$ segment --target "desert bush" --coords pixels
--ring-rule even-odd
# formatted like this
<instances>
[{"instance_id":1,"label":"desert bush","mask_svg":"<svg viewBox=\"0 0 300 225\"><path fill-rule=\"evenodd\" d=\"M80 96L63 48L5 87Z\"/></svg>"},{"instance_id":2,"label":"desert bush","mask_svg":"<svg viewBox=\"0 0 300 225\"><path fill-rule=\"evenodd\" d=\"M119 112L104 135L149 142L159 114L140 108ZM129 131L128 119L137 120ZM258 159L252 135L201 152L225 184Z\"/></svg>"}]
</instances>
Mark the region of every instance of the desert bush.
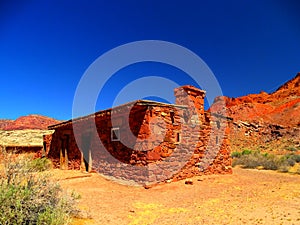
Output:
<instances>
[{"instance_id":1,"label":"desert bush","mask_svg":"<svg viewBox=\"0 0 300 225\"><path fill-rule=\"evenodd\" d=\"M33 224L42 225L59 225L66 224L72 215L79 213L74 206L75 201L74 197L68 195L64 195L59 185L49 180L48 176L33 172L32 162L25 157L12 157L7 155L3 162L2 170L0 173L0 225L14 225L24 224L29 225Z\"/></svg>"},{"instance_id":2,"label":"desert bush","mask_svg":"<svg viewBox=\"0 0 300 225\"><path fill-rule=\"evenodd\" d=\"M291 154L287 154L281 157L281 161L282 161L289 165L290 166L294 166L295 164L300 162L300 155Z\"/></svg>"},{"instance_id":3,"label":"desert bush","mask_svg":"<svg viewBox=\"0 0 300 225\"><path fill-rule=\"evenodd\" d=\"M261 166L265 169L270 170L277 170L279 167L279 161L277 157L273 155L266 154L262 154L259 152L247 152L247 154L242 154L240 157L233 160L233 166L240 165L245 168L256 168L260 166Z\"/></svg>"},{"instance_id":4,"label":"desert bush","mask_svg":"<svg viewBox=\"0 0 300 225\"><path fill-rule=\"evenodd\" d=\"M40 172L44 171L49 170L52 168L52 163L50 159L46 158L37 158L33 160L32 160L29 165L30 169L31 169L36 172Z\"/></svg>"},{"instance_id":5,"label":"desert bush","mask_svg":"<svg viewBox=\"0 0 300 225\"><path fill-rule=\"evenodd\" d=\"M296 163L300 163L300 155L291 154L289 155L291 159L295 161Z\"/></svg>"},{"instance_id":6,"label":"desert bush","mask_svg":"<svg viewBox=\"0 0 300 225\"><path fill-rule=\"evenodd\" d=\"M286 149L290 151L294 152L299 150L297 147L293 146L288 146Z\"/></svg>"},{"instance_id":7,"label":"desert bush","mask_svg":"<svg viewBox=\"0 0 300 225\"><path fill-rule=\"evenodd\" d=\"M245 168L252 168L263 167L263 169L270 170L278 170L282 172L288 172L290 168L291 167L300 162L300 155L290 154L289 154L282 156L278 156L271 154L265 153L261 153L257 151L253 151L255 152L246 152L248 153L244 155L242 151L239 156L235 158L234 159L232 164L233 166L240 165Z\"/></svg>"}]
</instances>

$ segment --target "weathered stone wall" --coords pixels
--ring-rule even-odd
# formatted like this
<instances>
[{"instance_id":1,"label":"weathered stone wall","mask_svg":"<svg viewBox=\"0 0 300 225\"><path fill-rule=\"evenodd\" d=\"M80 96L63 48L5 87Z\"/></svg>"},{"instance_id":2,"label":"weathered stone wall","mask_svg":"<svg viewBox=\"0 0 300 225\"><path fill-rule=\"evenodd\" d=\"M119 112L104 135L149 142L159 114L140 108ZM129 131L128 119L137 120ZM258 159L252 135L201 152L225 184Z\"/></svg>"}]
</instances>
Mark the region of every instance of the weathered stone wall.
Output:
<instances>
[{"instance_id":1,"label":"weathered stone wall","mask_svg":"<svg viewBox=\"0 0 300 225\"><path fill-rule=\"evenodd\" d=\"M176 104L184 104L190 107L188 111L190 115L188 116L190 119L186 128L190 134L197 135L197 137L192 139L188 137L187 138L190 142L186 148L195 148L189 150L193 151L193 155L181 170L180 172L173 177L173 180L183 179L197 175L208 174L213 174L220 173L218 174L232 173L231 164L232 164L232 160L230 156L230 145L228 137L229 133L229 129L228 124L229 122L227 117L222 115L212 114L204 111L204 103L205 91L200 90L192 86L185 86L175 89ZM198 139L195 147L192 146L196 138Z\"/></svg>"},{"instance_id":2,"label":"weathered stone wall","mask_svg":"<svg viewBox=\"0 0 300 225\"><path fill-rule=\"evenodd\" d=\"M55 132L51 135L45 135L44 138L44 147L47 157L51 159L55 168L68 169L80 169L81 161L81 153L76 143L72 128L72 124L66 124L65 126L58 128L60 129L55 129ZM63 155L61 154L64 153L66 159L67 157L67 160L63 162L62 163L61 159ZM68 142L66 145L66 137L68 137Z\"/></svg>"},{"instance_id":3,"label":"weathered stone wall","mask_svg":"<svg viewBox=\"0 0 300 225\"><path fill-rule=\"evenodd\" d=\"M116 179L143 184L151 184L170 180L178 180L197 175L212 173L231 173L230 145L228 139L228 129L226 117L205 113L203 106L204 102L205 92L191 86L186 86L175 89L176 105L164 104L147 101L139 101L134 104L128 104L114 108L110 110L101 111L95 114L63 123L52 127L55 131L52 138L45 136L44 141L47 154L53 160L54 164L62 168L95 170L106 176Z\"/></svg>"},{"instance_id":4,"label":"weathered stone wall","mask_svg":"<svg viewBox=\"0 0 300 225\"><path fill-rule=\"evenodd\" d=\"M171 155L176 147L176 143L177 133L180 127L180 117L174 113L173 122L170 116L171 112L176 112L176 109L167 105L154 106L148 105L136 105L131 109L129 118L130 130L129 132L126 124L122 124L126 121L126 113L124 113L127 109L120 109L116 116L113 120L119 121L120 135L120 141L115 142L111 141L111 128L110 123L103 127L100 138L104 146L100 147L99 143L93 143L94 146L98 144L97 151L92 151L93 168L105 175L116 179L131 180L140 183L154 182L160 178L155 175L166 176L160 167L151 167L155 164L160 164ZM104 121L110 121L110 117L101 119ZM101 124L101 122L96 121L97 124ZM130 134L132 130L133 136Z\"/></svg>"}]
</instances>

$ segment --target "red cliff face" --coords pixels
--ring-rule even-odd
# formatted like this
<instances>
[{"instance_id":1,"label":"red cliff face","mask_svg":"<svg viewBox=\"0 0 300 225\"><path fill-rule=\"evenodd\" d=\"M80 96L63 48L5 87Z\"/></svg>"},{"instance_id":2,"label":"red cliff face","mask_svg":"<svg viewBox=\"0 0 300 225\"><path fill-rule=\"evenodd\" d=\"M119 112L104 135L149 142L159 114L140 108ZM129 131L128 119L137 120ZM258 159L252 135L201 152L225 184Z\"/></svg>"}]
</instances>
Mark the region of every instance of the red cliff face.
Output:
<instances>
[{"instance_id":1,"label":"red cliff face","mask_svg":"<svg viewBox=\"0 0 300 225\"><path fill-rule=\"evenodd\" d=\"M262 92L258 94L250 94L246 96L235 98L231 98L223 96L216 98L214 103L210 109L210 111L218 112L226 105L228 116L233 118L233 122L230 126L230 139L233 151L239 151L246 149L259 150L265 152L269 152L277 154L281 154L290 153L290 149L300 149L299 134L300 136L300 72L294 78L281 86L274 92L269 94L265 92Z\"/></svg>"},{"instance_id":2,"label":"red cliff face","mask_svg":"<svg viewBox=\"0 0 300 225\"><path fill-rule=\"evenodd\" d=\"M300 124L300 72L293 79L287 82L281 86L274 92L270 94L263 92L256 94L249 94L249 95L236 98L222 97L217 97L215 101L210 110L212 111L216 111L220 110L220 104L219 104L222 100L225 101L229 116L236 120L249 121L253 121L271 123L279 124L292 127Z\"/></svg>"},{"instance_id":3,"label":"red cliff face","mask_svg":"<svg viewBox=\"0 0 300 225\"><path fill-rule=\"evenodd\" d=\"M45 116L37 115L29 115L27 116L22 116L15 120L0 120L0 130L13 130L32 129L46 129L49 127L47 126L53 125L57 123L62 122Z\"/></svg>"}]
</instances>

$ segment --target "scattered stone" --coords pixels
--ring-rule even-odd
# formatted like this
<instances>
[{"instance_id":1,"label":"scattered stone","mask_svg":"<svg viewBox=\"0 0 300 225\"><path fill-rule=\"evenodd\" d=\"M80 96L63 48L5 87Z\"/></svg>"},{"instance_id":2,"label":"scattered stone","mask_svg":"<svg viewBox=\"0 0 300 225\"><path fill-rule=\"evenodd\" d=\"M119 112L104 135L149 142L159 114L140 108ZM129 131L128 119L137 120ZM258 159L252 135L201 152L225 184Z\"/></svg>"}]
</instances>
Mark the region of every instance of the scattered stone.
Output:
<instances>
[{"instance_id":1,"label":"scattered stone","mask_svg":"<svg viewBox=\"0 0 300 225\"><path fill-rule=\"evenodd\" d=\"M189 185L193 185L193 181L191 180L187 180L186 179L185 184Z\"/></svg>"}]
</instances>

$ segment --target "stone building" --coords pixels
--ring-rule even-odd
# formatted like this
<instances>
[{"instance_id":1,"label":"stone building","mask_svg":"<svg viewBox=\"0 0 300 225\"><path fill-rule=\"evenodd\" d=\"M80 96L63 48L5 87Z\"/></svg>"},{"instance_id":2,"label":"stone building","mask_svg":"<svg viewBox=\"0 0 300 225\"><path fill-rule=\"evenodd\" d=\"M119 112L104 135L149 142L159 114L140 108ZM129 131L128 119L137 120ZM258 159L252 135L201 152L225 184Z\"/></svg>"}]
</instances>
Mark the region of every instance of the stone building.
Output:
<instances>
[{"instance_id":1,"label":"stone building","mask_svg":"<svg viewBox=\"0 0 300 225\"><path fill-rule=\"evenodd\" d=\"M140 100L109 109L54 125L48 128L54 131L53 135L44 135L44 143L46 155L53 160L55 166L64 169L79 169L89 171L94 170L106 177L126 183L148 185L168 181L174 181L202 174L223 173L232 173L231 167L230 146L228 138L228 118L221 114L206 112L204 108L205 91L187 85L175 89L176 104L169 104L145 100Z\"/></svg>"},{"instance_id":2,"label":"stone building","mask_svg":"<svg viewBox=\"0 0 300 225\"><path fill-rule=\"evenodd\" d=\"M20 154L24 153L26 154L30 153L34 155L36 157L40 157L42 156L43 146L43 136L46 135L50 135L54 132L50 130L43 130L26 129L22 130L0 130L0 155L3 153L9 153Z\"/></svg>"}]
</instances>

